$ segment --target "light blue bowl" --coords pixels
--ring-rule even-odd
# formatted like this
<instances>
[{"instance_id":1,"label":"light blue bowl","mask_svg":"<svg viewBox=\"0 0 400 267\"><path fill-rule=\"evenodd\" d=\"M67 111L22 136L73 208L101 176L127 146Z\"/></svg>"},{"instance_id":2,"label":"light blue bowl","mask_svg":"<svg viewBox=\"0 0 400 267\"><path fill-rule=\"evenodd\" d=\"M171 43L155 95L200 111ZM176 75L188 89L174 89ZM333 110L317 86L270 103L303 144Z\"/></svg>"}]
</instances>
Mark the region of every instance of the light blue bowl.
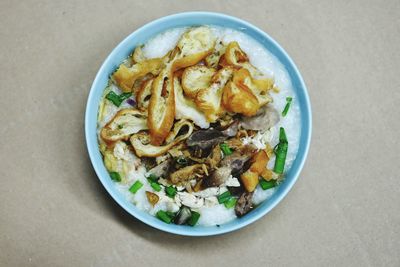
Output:
<instances>
[{"instance_id":1,"label":"light blue bowl","mask_svg":"<svg viewBox=\"0 0 400 267\"><path fill-rule=\"evenodd\" d=\"M304 164L309 148L311 136L311 108L306 87L302 78L294 63L280 45L269 36L258 28L240 19L222 14L205 12L188 12L167 16L149 23L132 33L117 46L105 60L97 74L91 88L87 103L85 118L85 134L89 155L94 169L102 184L119 205L136 218L151 226L164 231L176 234L192 236L207 236L225 233L239 229L257 220L266 214L282 200L295 183ZM278 188L271 198L265 201L247 215L220 226L205 227L199 226L194 227L166 224L145 212L138 209L117 191L103 163L101 154L99 151L96 130L98 107L103 91L107 84L109 76L132 51L135 46L144 43L154 36L166 30L173 28L194 25L215 25L242 31L259 42L282 62L289 74L300 106L301 114L301 133L299 149L297 156L283 183Z\"/></svg>"}]
</instances>

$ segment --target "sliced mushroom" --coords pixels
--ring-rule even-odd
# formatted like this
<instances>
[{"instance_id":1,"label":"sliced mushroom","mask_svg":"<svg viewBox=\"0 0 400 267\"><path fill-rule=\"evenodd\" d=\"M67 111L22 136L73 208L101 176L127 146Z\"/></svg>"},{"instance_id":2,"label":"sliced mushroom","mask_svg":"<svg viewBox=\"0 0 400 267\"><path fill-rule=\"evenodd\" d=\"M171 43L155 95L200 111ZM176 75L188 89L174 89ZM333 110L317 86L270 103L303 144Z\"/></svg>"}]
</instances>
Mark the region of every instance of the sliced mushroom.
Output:
<instances>
[{"instance_id":1,"label":"sliced mushroom","mask_svg":"<svg viewBox=\"0 0 400 267\"><path fill-rule=\"evenodd\" d=\"M235 212L238 217L241 217L248 213L252 208L252 202L253 192L244 192L239 198L236 204L235 208Z\"/></svg>"},{"instance_id":2,"label":"sliced mushroom","mask_svg":"<svg viewBox=\"0 0 400 267\"><path fill-rule=\"evenodd\" d=\"M230 155L225 157L221 162L220 165L223 166L230 166L233 173L239 172L243 167L248 160L252 157L255 152L255 148L252 146L246 145L241 148L241 149L234 152Z\"/></svg>"},{"instance_id":3,"label":"sliced mushroom","mask_svg":"<svg viewBox=\"0 0 400 267\"><path fill-rule=\"evenodd\" d=\"M266 105L261 108L260 108L255 116L251 117L244 117L244 115L241 119L240 125L245 129L250 130L267 130L279 122L280 118L278 111L271 105Z\"/></svg>"},{"instance_id":4,"label":"sliced mushroom","mask_svg":"<svg viewBox=\"0 0 400 267\"><path fill-rule=\"evenodd\" d=\"M190 147L196 146L202 149L207 149L225 140L226 138L220 131L212 129L208 129L206 130L200 130L193 133L187 140L187 145Z\"/></svg>"},{"instance_id":5,"label":"sliced mushroom","mask_svg":"<svg viewBox=\"0 0 400 267\"><path fill-rule=\"evenodd\" d=\"M204 185L207 187L214 187L219 186L227 181L231 174L232 169L231 168L230 166L225 166L217 169L209 176L204 180Z\"/></svg>"},{"instance_id":6,"label":"sliced mushroom","mask_svg":"<svg viewBox=\"0 0 400 267\"><path fill-rule=\"evenodd\" d=\"M170 158L164 161L160 164L149 170L148 173L152 174L158 177L164 177L167 175L172 163L172 159Z\"/></svg>"},{"instance_id":7,"label":"sliced mushroom","mask_svg":"<svg viewBox=\"0 0 400 267\"><path fill-rule=\"evenodd\" d=\"M238 131L239 126L239 122L237 121L235 121L232 123L226 128L222 131L223 134L229 137L231 137L236 136L236 135Z\"/></svg>"}]
</instances>

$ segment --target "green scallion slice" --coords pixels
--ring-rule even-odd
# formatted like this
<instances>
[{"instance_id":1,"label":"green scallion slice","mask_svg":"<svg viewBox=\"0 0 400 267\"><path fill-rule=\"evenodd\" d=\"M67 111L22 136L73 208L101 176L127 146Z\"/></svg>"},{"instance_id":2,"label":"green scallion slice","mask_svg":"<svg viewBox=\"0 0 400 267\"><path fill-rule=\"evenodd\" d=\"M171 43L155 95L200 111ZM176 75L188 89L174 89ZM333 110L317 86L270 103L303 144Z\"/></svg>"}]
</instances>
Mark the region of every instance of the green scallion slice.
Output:
<instances>
[{"instance_id":1,"label":"green scallion slice","mask_svg":"<svg viewBox=\"0 0 400 267\"><path fill-rule=\"evenodd\" d=\"M117 95L115 92L111 91L106 95L106 99L110 100L115 106L119 107L123 101L129 98L132 94L133 93L122 93L121 95Z\"/></svg>"},{"instance_id":2,"label":"green scallion slice","mask_svg":"<svg viewBox=\"0 0 400 267\"><path fill-rule=\"evenodd\" d=\"M117 172L110 172L110 176L113 181L119 182L121 181L121 177L119 173Z\"/></svg>"},{"instance_id":3,"label":"green scallion slice","mask_svg":"<svg viewBox=\"0 0 400 267\"><path fill-rule=\"evenodd\" d=\"M121 101L122 102L132 96L132 93L128 92L129 93L122 93L120 96L119 94L119 98Z\"/></svg>"},{"instance_id":4,"label":"green scallion slice","mask_svg":"<svg viewBox=\"0 0 400 267\"><path fill-rule=\"evenodd\" d=\"M287 154L288 148L288 142L285 131L283 127L280 127L279 143L277 145L274 149L274 152L276 156L274 168L274 172L278 174L282 174L284 170L285 162Z\"/></svg>"},{"instance_id":5,"label":"green scallion slice","mask_svg":"<svg viewBox=\"0 0 400 267\"><path fill-rule=\"evenodd\" d=\"M178 212L166 211L167 215L173 219L176 217L177 213Z\"/></svg>"},{"instance_id":6,"label":"green scallion slice","mask_svg":"<svg viewBox=\"0 0 400 267\"><path fill-rule=\"evenodd\" d=\"M149 181L153 182L157 182L159 178L155 175L154 174L150 174L147 178Z\"/></svg>"},{"instance_id":7,"label":"green scallion slice","mask_svg":"<svg viewBox=\"0 0 400 267\"><path fill-rule=\"evenodd\" d=\"M160 185L161 184L159 184L155 182L151 182L150 184L153 189L158 192L160 192L162 189Z\"/></svg>"},{"instance_id":8,"label":"green scallion slice","mask_svg":"<svg viewBox=\"0 0 400 267\"><path fill-rule=\"evenodd\" d=\"M287 97L286 100L287 102L285 106L283 112L282 110L282 115L284 118L287 114L289 110L291 103L293 99L292 97Z\"/></svg>"},{"instance_id":9,"label":"green scallion slice","mask_svg":"<svg viewBox=\"0 0 400 267\"><path fill-rule=\"evenodd\" d=\"M120 98L115 92L111 91L106 95L106 99L110 100L115 106L119 107L121 105L122 101Z\"/></svg>"},{"instance_id":10,"label":"green scallion slice","mask_svg":"<svg viewBox=\"0 0 400 267\"><path fill-rule=\"evenodd\" d=\"M265 190L275 187L277 184L276 180L273 180L267 181L264 179L260 179L259 183L261 188L264 190Z\"/></svg>"},{"instance_id":11,"label":"green scallion slice","mask_svg":"<svg viewBox=\"0 0 400 267\"><path fill-rule=\"evenodd\" d=\"M232 197L230 198L225 202L224 203L225 207L228 209L232 208L236 205L237 199L238 198Z\"/></svg>"},{"instance_id":12,"label":"green scallion slice","mask_svg":"<svg viewBox=\"0 0 400 267\"><path fill-rule=\"evenodd\" d=\"M171 223L172 219L168 214L168 213L162 210L159 210L156 214L157 218L168 224L170 224Z\"/></svg>"},{"instance_id":13,"label":"green scallion slice","mask_svg":"<svg viewBox=\"0 0 400 267\"><path fill-rule=\"evenodd\" d=\"M138 179L129 189L130 192L134 194L143 186L143 182L142 184Z\"/></svg>"},{"instance_id":14,"label":"green scallion slice","mask_svg":"<svg viewBox=\"0 0 400 267\"><path fill-rule=\"evenodd\" d=\"M227 144L223 143L219 145L221 146L220 147L225 156L231 155L233 153L231 149Z\"/></svg>"},{"instance_id":15,"label":"green scallion slice","mask_svg":"<svg viewBox=\"0 0 400 267\"><path fill-rule=\"evenodd\" d=\"M177 189L175 187L171 185L171 186L166 187L165 189L166 193L169 197L174 198L177 193Z\"/></svg>"},{"instance_id":16,"label":"green scallion slice","mask_svg":"<svg viewBox=\"0 0 400 267\"><path fill-rule=\"evenodd\" d=\"M231 197L231 195L229 191L227 191L223 193L217 197L219 203L222 204L229 200Z\"/></svg>"},{"instance_id":17,"label":"green scallion slice","mask_svg":"<svg viewBox=\"0 0 400 267\"><path fill-rule=\"evenodd\" d=\"M200 213L193 211L191 211L191 216L188 221L188 223L187 221L188 225L193 226L195 226L198 221L200 217Z\"/></svg>"}]
</instances>

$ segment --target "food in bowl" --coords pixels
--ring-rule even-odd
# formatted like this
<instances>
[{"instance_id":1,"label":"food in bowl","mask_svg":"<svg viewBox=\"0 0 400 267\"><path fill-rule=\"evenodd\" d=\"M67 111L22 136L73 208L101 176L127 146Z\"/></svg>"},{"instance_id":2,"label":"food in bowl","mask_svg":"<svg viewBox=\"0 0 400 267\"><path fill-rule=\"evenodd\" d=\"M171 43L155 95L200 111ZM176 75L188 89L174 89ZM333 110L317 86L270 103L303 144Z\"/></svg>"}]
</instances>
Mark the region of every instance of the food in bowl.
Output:
<instances>
[{"instance_id":1,"label":"food in bowl","mask_svg":"<svg viewBox=\"0 0 400 267\"><path fill-rule=\"evenodd\" d=\"M111 75L99 106L98 121L98 132L99 148L103 156L104 164L119 191L136 207L153 215L166 223L209 226L222 224L245 215L272 195L282 181L296 156L299 143L300 127L299 107L287 72L281 63L260 44L240 31L211 26L172 29L156 36L143 45L132 48L133 52Z\"/></svg>"}]
</instances>

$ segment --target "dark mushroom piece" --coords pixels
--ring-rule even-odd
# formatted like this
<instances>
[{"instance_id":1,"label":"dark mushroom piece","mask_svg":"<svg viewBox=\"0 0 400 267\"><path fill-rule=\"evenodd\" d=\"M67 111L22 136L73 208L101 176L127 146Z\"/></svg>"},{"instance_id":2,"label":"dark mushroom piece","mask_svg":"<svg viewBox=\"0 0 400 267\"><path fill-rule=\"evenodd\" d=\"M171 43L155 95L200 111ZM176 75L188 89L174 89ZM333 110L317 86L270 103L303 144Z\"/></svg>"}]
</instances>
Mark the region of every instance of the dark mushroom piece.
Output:
<instances>
[{"instance_id":1,"label":"dark mushroom piece","mask_svg":"<svg viewBox=\"0 0 400 267\"><path fill-rule=\"evenodd\" d=\"M230 155L225 157L221 162L220 165L223 166L230 166L232 170L232 172L237 172L243 169L244 164L251 158L256 151L255 147L251 145L245 145L240 149L234 152Z\"/></svg>"},{"instance_id":2,"label":"dark mushroom piece","mask_svg":"<svg viewBox=\"0 0 400 267\"><path fill-rule=\"evenodd\" d=\"M228 127L221 131L225 136L231 137L236 136L237 133L239 128L239 121L235 120L237 121L235 121L228 126Z\"/></svg>"},{"instance_id":3,"label":"dark mushroom piece","mask_svg":"<svg viewBox=\"0 0 400 267\"><path fill-rule=\"evenodd\" d=\"M230 176L232 171L231 167L227 166L224 166L217 169L209 176L204 179L204 183L203 181L205 187L214 187L219 186L228 180L229 176Z\"/></svg>"},{"instance_id":4,"label":"dark mushroom piece","mask_svg":"<svg viewBox=\"0 0 400 267\"><path fill-rule=\"evenodd\" d=\"M213 172L212 172L210 176L206 177L204 181L204 187L210 187L219 186L228 180L229 176L232 174L236 174L241 172L244 168L246 162L250 160L256 149L252 146L248 145L241 149L232 153L231 155L225 157L220 163L220 167Z\"/></svg>"},{"instance_id":5,"label":"dark mushroom piece","mask_svg":"<svg viewBox=\"0 0 400 267\"><path fill-rule=\"evenodd\" d=\"M270 105L266 105L261 108L258 111L255 116L249 117L241 117L241 121L240 124L242 128L249 130L267 130L279 122L280 119L278 111Z\"/></svg>"},{"instance_id":6,"label":"dark mushroom piece","mask_svg":"<svg viewBox=\"0 0 400 267\"><path fill-rule=\"evenodd\" d=\"M235 208L235 212L238 217L241 217L248 213L253 207L252 206L252 202L253 192L244 192L239 198L236 204Z\"/></svg>"},{"instance_id":7,"label":"dark mushroom piece","mask_svg":"<svg viewBox=\"0 0 400 267\"><path fill-rule=\"evenodd\" d=\"M191 135L186 141L187 145L190 147L192 147L196 146L202 149L208 149L219 143L223 141L227 138L222 132L214 129L208 129L206 130L202 130L196 131L193 133Z\"/></svg>"},{"instance_id":8,"label":"dark mushroom piece","mask_svg":"<svg viewBox=\"0 0 400 267\"><path fill-rule=\"evenodd\" d=\"M168 173L172 164L172 159L167 159L158 165L148 171L148 173L150 173L158 177L166 177L166 176Z\"/></svg>"}]
</instances>

